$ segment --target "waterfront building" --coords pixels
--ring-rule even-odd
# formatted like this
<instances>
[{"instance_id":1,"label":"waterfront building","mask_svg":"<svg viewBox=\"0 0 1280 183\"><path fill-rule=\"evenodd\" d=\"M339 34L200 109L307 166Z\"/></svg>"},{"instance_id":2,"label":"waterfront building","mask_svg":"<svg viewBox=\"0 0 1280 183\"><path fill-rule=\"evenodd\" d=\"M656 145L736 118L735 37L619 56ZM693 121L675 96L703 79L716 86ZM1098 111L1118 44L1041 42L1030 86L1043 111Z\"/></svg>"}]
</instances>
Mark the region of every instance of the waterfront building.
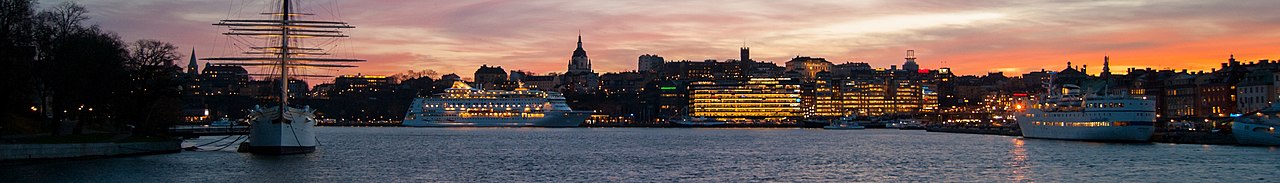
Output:
<instances>
[{"instance_id":1,"label":"waterfront building","mask_svg":"<svg viewBox=\"0 0 1280 183\"><path fill-rule=\"evenodd\" d=\"M511 70L509 77L509 81L517 84L523 84L523 87L530 89L536 90L547 91L552 91L556 89L559 82L558 77L560 76L554 73L543 75L538 75L531 72L518 70Z\"/></svg>"},{"instance_id":2,"label":"waterfront building","mask_svg":"<svg viewBox=\"0 0 1280 183\"><path fill-rule=\"evenodd\" d=\"M247 86L250 79L248 71L241 66L235 65L226 65L207 63L206 64L200 75L200 87L205 95L239 95L242 89Z\"/></svg>"},{"instance_id":3,"label":"waterfront building","mask_svg":"<svg viewBox=\"0 0 1280 183\"><path fill-rule=\"evenodd\" d=\"M644 89L646 83L650 80L649 75L638 72L622 72L618 73L607 73L600 76L601 86L601 92L605 94L637 94Z\"/></svg>"},{"instance_id":4,"label":"waterfront building","mask_svg":"<svg viewBox=\"0 0 1280 183\"><path fill-rule=\"evenodd\" d=\"M1023 85L1028 86L1032 88L1040 88L1050 81L1053 76L1047 70L1042 69L1039 71L1026 73L1021 75L1020 81Z\"/></svg>"},{"instance_id":5,"label":"waterfront building","mask_svg":"<svg viewBox=\"0 0 1280 183\"><path fill-rule=\"evenodd\" d=\"M673 80L661 80L655 82L656 91L657 105L655 114L657 115L654 120L668 120L672 118L684 117L689 115L689 100L688 95L689 93L687 81Z\"/></svg>"},{"instance_id":6,"label":"waterfront building","mask_svg":"<svg viewBox=\"0 0 1280 183\"><path fill-rule=\"evenodd\" d=\"M749 61L743 64L751 66L747 70L746 77L774 77L782 75L785 71L785 68L777 65L772 62L766 61Z\"/></svg>"},{"instance_id":7,"label":"waterfront building","mask_svg":"<svg viewBox=\"0 0 1280 183\"><path fill-rule=\"evenodd\" d=\"M868 63L862 62L845 62L847 63L837 64L833 65L831 69L832 76L835 78L864 78L871 77L871 75L874 70Z\"/></svg>"},{"instance_id":8,"label":"waterfront building","mask_svg":"<svg viewBox=\"0 0 1280 183\"><path fill-rule=\"evenodd\" d=\"M364 75L358 74L356 75L343 75L335 78L332 90L332 94L339 95L350 93L373 92L389 89L392 82L389 77L377 75Z\"/></svg>"},{"instance_id":9,"label":"waterfront building","mask_svg":"<svg viewBox=\"0 0 1280 183\"><path fill-rule=\"evenodd\" d=\"M869 116L876 116L883 115L889 112L893 105L887 90L889 88L884 82L871 79L859 79L855 80L840 80L836 92L839 109L848 115Z\"/></svg>"},{"instance_id":10,"label":"waterfront building","mask_svg":"<svg viewBox=\"0 0 1280 183\"><path fill-rule=\"evenodd\" d=\"M481 67L477 69L474 73L474 82L481 84L487 84L489 85L504 82L508 80L508 76L505 70L500 66L490 67L486 65L482 65Z\"/></svg>"},{"instance_id":11,"label":"waterfront building","mask_svg":"<svg viewBox=\"0 0 1280 183\"><path fill-rule=\"evenodd\" d=\"M334 84L330 83L323 83L313 86L312 87L310 91L309 91L307 95L311 98L316 99L328 99L330 93L334 91Z\"/></svg>"},{"instance_id":12,"label":"waterfront building","mask_svg":"<svg viewBox=\"0 0 1280 183\"><path fill-rule=\"evenodd\" d=\"M665 61L663 57L656 55L645 54L638 57L637 72L644 73L656 73L660 67Z\"/></svg>"},{"instance_id":13,"label":"waterfront building","mask_svg":"<svg viewBox=\"0 0 1280 183\"><path fill-rule=\"evenodd\" d=\"M507 73L501 66L490 67L486 65L483 65L474 72L475 79L474 80L476 87L489 90L489 89L496 90L511 90L516 88L515 83L509 81Z\"/></svg>"},{"instance_id":14,"label":"waterfront building","mask_svg":"<svg viewBox=\"0 0 1280 183\"><path fill-rule=\"evenodd\" d=\"M1177 118L1194 117L1200 114L1196 106L1198 100L1197 89L1195 83L1197 76L1192 74L1186 73L1185 70L1172 77L1164 82L1166 86L1164 96L1166 102L1163 106L1164 110L1162 118Z\"/></svg>"},{"instance_id":15,"label":"waterfront building","mask_svg":"<svg viewBox=\"0 0 1280 183\"><path fill-rule=\"evenodd\" d=\"M684 80L688 81L699 80L734 79L746 78L753 75L749 73L759 67L768 69L767 65L773 65L769 63L762 64L757 62L730 60L723 62L711 59L702 61L692 61L686 60L664 63L658 73L663 79L670 80ZM769 77L776 77L777 75L766 76Z\"/></svg>"},{"instance_id":16,"label":"waterfront building","mask_svg":"<svg viewBox=\"0 0 1280 183\"><path fill-rule=\"evenodd\" d=\"M1240 83L1236 85L1238 98L1237 103L1238 109L1240 113L1248 113L1260 110L1271 105L1271 103L1276 101L1277 97L1280 93L1276 93L1276 81L1280 78L1280 74L1270 70L1256 70L1250 72L1242 79Z\"/></svg>"},{"instance_id":17,"label":"waterfront building","mask_svg":"<svg viewBox=\"0 0 1280 183\"><path fill-rule=\"evenodd\" d=\"M689 83L689 116L698 117L704 117L741 124L783 124L796 122L802 115L800 83L790 78L751 78L749 79L705 81L697 81Z\"/></svg>"},{"instance_id":18,"label":"waterfront building","mask_svg":"<svg viewBox=\"0 0 1280 183\"><path fill-rule=\"evenodd\" d=\"M1130 94L1139 97L1146 97L1155 99L1157 116L1167 116L1166 113L1169 100L1165 94L1168 91L1164 81L1177 76L1177 72L1173 70L1154 70L1150 68L1138 69L1130 68L1126 75L1133 78L1132 82L1135 87L1131 88Z\"/></svg>"},{"instance_id":19,"label":"waterfront building","mask_svg":"<svg viewBox=\"0 0 1280 183\"><path fill-rule=\"evenodd\" d=\"M1233 78L1219 74L1202 74L1197 77L1195 81L1199 96L1196 105L1199 111L1204 112L1200 115L1204 117L1226 117L1230 114L1236 113L1236 109L1237 89Z\"/></svg>"},{"instance_id":20,"label":"waterfront building","mask_svg":"<svg viewBox=\"0 0 1280 183\"><path fill-rule=\"evenodd\" d=\"M822 71L830 72L831 68L833 64L824 58L806 57L802 57L798 56L785 63L786 71L795 71L801 73L805 81L807 81L816 79L817 72L824 72Z\"/></svg>"},{"instance_id":21,"label":"waterfront building","mask_svg":"<svg viewBox=\"0 0 1280 183\"><path fill-rule=\"evenodd\" d=\"M592 124L608 123L621 124L651 124L656 123L654 113L658 110L659 88L655 88L649 85L656 75L645 72L633 72L608 73L601 75L601 88L598 96L603 98L596 99L605 105L594 105L591 108L601 114L611 116L606 120L587 120Z\"/></svg>"},{"instance_id":22,"label":"waterfront building","mask_svg":"<svg viewBox=\"0 0 1280 183\"><path fill-rule=\"evenodd\" d=\"M801 104L804 111L803 117L807 119L837 119L847 115L839 107L834 86L830 72L824 71L817 73L816 78L812 81L802 81L803 78L795 77L790 77L801 82ZM799 73L797 72L788 72L791 73Z\"/></svg>"},{"instance_id":23,"label":"waterfront building","mask_svg":"<svg viewBox=\"0 0 1280 183\"><path fill-rule=\"evenodd\" d=\"M280 96L280 80L278 79L268 77L261 80L255 80L249 81L242 91L241 95L267 100L278 100ZM288 98L298 98L307 96L309 92L309 86L306 81L296 78L290 78L287 85L288 89Z\"/></svg>"}]
</instances>

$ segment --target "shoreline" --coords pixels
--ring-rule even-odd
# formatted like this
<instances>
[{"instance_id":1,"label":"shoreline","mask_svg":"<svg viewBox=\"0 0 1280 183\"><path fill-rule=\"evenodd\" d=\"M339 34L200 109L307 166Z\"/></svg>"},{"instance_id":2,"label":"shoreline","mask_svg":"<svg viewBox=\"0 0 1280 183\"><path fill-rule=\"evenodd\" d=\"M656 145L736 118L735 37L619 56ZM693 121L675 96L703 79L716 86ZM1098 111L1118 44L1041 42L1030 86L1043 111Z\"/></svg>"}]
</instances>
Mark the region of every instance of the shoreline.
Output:
<instances>
[{"instance_id":1,"label":"shoreline","mask_svg":"<svg viewBox=\"0 0 1280 183\"><path fill-rule=\"evenodd\" d=\"M92 159L138 156L160 154L178 153L182 151L181 145L182 139L168 139L170 140L146 142L129 142L121 143L111 142L89 143L42 144L0 144L0 162L7 163L20 163L28 161Z\"/></svg>"}]
</instances>

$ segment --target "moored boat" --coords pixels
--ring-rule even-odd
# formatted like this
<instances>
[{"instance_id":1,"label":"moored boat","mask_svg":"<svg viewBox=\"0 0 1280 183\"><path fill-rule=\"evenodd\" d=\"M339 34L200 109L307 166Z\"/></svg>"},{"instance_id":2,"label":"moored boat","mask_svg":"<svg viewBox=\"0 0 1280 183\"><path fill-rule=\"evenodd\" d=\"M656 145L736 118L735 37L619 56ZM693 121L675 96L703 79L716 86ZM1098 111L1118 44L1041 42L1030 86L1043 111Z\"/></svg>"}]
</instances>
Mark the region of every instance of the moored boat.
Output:
<instances>
[{"instance_id":1,"label":"moored boat","mask_svg":"<svg viewBox=\"0 0 1280 183\"><path fill-rule=\"evenodd\" d=\"M591 111L574 111L567 104L564 97L560 93L531 90L521 87L512 91L492 90L483 90L471 87L461 81L456 81L451 88L446 89L445 93L436 94L430 97L420 97L413 101L402 125L414 127L577 127L590 116Z\"/></svg>"},{"instance_id":2,"label":"moored boat","mask_svg":"<svg viewBox=\"0 0 1280 183\"><path fill-rule=\"evenodd\" d=\"M239 40L257 40L263 42L249 41L254 44L263 43L259 45L246 45L237 56L206 58L202 59L224 65L262 67L273 72L265 74L255 74L266 76L265 80L275 80L279 94L271 96L279 101L272 107L257 107L251 110L248 120L251 126L248 142L242 143L238 151L259 154L297 154L314 152L318 144L312 128L316 125L314 110L309 107L298 108L289 105L291 81L303 77L329 77L325 76L291 73L307 68L327 68L356 67L352 65L344 65L339 63L366 61L360 59L338 58L331 57L331 53L304 40L315 38L324 38L335 39L348 37L340 29L355 28L345 22L333 21L306 20L302 18L313 14L297 11L298 2L290 0L274 1L271 12L260 13L267 18L257 19L226 19L212 25L227 27L229 31L222 35L235 37Z\"/></svg>"},{"instance_id":3,"label":"moored boat","mask_svg":"<svg viewBox=\"0 0 1280 183\"><path fill-rule=\"evenodd\" d=\"M1240 117L1236 117L1232 123L1232 133L1239 144L1244 145L1271 146L1280 146L1280 133L1276 133L1276 128L1280 126L1280 103L1276 103L1271 106L1258 112L1241 115Z\"/></svg>"},{"instance_id":4,"label":"moored boat","mask_svg":"<svg viewBox=\"0 0 1280 183\"><path fill-rule=\"evenodd\" d=\"M862 123L869 122L871 121L865 118L851 117L844 117L839 120L833 120L829 122L829 125L823 127L823 129L830 130L859 130L864 129L867 127L859 125Z\"/></svg>"},{"instance_id":5,"label":"moored boat","mask_svg":"<svg viewBox=\"0 0 1280 183\"><path fill-rule=\"evenodd\" d=\"M1062 90L1051 89L1049 94L1040 96L1026 112L1016 117L1023 136L1029 138L1095 141L1121 141L1148 142L1154 133L1155 111L1154 101L1148 99L1120 96L1088 96L1080 94L1079 87L1072 85L1065 85Z\"/></svg>"},{"instance_id":6,"label":"moored boat","mask_svg":"<svg viewBox=\"0 0 1280 183\"><path fill-rule=\"evenodd\" d=\"M714 127L727 126L729 123L725 121L716 120L711 118L701 117L687 117L683 118L680 118L669 120L671 125L677 127Z\"/></svg>"}]
</instances>

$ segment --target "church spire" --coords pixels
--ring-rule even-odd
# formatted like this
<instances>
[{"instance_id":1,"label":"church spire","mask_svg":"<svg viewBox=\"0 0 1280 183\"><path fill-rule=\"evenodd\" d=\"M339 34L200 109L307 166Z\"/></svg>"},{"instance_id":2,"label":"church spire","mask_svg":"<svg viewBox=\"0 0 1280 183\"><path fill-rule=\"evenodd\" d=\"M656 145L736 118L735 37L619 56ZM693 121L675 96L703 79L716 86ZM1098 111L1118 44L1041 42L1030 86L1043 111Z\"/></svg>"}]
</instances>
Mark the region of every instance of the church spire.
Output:
<instances>
[{"instance_id":1,"label":"church spire","mask_svg":"<svg viewBox=\"0 0 1280 183\"><path fill-rule=\"evenodd\" d=\"M591 72L591 64L586 52L582 46L582 37L579 31L577 46L578 46L573 52L572 56L568 65L568 73L586 73Z\"/></svg>"},{"instance_id":2,"label":"church spire","mask_svg":"<svg viewBox=\"0 0 1280 183\"><path fill-rule=\"evenodd\" d=\"M1104 56L1104 65L1102 69L1102 73L1100 75L1107 77L1111 75L1110 69L1109 66L1109 56L1105 55Z\"/></svg>"},{"instance_id":3,"label":"church spire","mask_svg":"<svg viewBox=\"0 0 1280 183\"><path fill-rule=\"evenodd\" d=\"M190 59L187 68L187 73L193 75L199 74L198 73L198 66L196 57L195 50L196 49L192 48L190 56Z\"/></svg>"}]
</instances>

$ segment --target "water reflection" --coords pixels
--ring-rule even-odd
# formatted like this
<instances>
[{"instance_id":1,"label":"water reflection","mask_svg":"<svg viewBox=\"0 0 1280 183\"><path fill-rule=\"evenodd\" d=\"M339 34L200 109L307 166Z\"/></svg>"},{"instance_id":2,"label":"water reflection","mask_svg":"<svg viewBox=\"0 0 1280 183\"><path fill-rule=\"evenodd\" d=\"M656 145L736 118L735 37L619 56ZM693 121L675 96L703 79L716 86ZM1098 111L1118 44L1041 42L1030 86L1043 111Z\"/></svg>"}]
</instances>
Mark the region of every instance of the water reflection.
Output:
<instances>
[{"instance_id":1,"label":"water reflection","mask_svg":"<svg viewBox=\"0 0 1280 183\"><path fill-rule=\"evenodd\" d=\"M19 165L0 165L0 180L7 182L242 182L364 182L370 181L439 182L758 182L781 181L816 182L935 182L942 181L1003 182L1273 182L1280 156L1276 156L1277 147L1211 146L1152 143L1100 143L895 130L827 131L804 129L666 129L620 128L517 129L507 128L326 128L317 128L322 145L316 153L298 156L259 156L229 151L206 151L136 157Z\"/></svg>"},{"instance_id":2,"label":"water reflection","mask_svg":"<svg viewBox=\"0 0 1280 183\"><path fill-rule=\"evenodd\" d=\"M1026 151L1024 147L1025 143L1022 138L1013 138L1009 140L1013 143L1011 151L1010 149L1011 160L1009 164L1012 168L1010 169L1013 175L1012 180L1014 182L1022 182L1027 181L1026 173L1027 175L1030 168L1028 168Z\"/></svg>"}]
</instances>

